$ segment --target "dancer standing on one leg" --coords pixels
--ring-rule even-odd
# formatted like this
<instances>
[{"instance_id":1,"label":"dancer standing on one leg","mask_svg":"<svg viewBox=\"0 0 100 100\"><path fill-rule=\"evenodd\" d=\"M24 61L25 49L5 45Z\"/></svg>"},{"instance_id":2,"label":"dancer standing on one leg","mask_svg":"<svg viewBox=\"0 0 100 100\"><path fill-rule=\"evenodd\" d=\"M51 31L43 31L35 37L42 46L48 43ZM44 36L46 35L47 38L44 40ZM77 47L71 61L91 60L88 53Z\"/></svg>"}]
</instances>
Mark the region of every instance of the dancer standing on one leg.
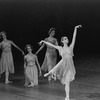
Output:
<instances>
[{"instance_id":1,"label":"dancer standing on one leg","mask_svg":"<svg viewBox=\"0 0 100 100\"><path fill-rule=\"evenodd\" d=\"M13 41L7 39L6 32L2 31L0 34L0 35L3 39L4 40L0 43L0 47L2 50L1 58L0 63L0 73L1 75L4 71L5 73L5 82L6 84L11 83L9 80L9 73L14 73L14 67L13 58L11 50L11 47L12 45L22 52L23 56L24 54L24 52L16 45L15 45Z\"/></svg>"},{"instance_id":2,"label":"dancer standing on one leg","mask_svg":"<svg viewBox=\"0 0 100 100\"><path fill-rule=\"evenodd\" d=\"M56 65L57 56L56 49L51 47L52 46L46 45L47 47L47 48L45 56L44 61L42 65L41 70L46 71L44 72L49 71ZM49 35L49 37L44 40L47 41L55 45L58 45L57 39L55 37L54 39L55 32L55 28L51 28L48 33ZM36 53L36 54L41 50L42 50L45 45L45 44L43 44ZM48 78L48 81L50 81L52 77L50 75ZM55 79L57 77L54 76L53 78Z\"/></svg>"},{"instance_id":3,"label":"dancer standing on one leg","mask_svg":"<svg viewBox=\"0 0 100 100\"><path fill-rule=\"evenodd\" d=\"M62 44L63 42L63 47L61 46L56 46L48 42L42 40L40 43L42 43L42 42L47 44L48 45L53 47L57 49L59 52L62 58L56 66L50 71L46 74L43 76L51 76L51 75L56 73L56 74L59 78L62 84L66 85L65 86L66 97L65 100L69 100L70 82L74 80L76 71L75 71L73 59L73 50L75 42L77 32L77 28L81 27L81 25L79 25L75 27L73 36L72 43L71 43L69 47L68 45L68 38L66 37L62 37L61 40Z\"/></svg>"},{"instance_id":4,"label":"dancer standing on one leg","mask_svg":"<svg viewBox=\"0 0 100 100\"><path fill-rule=\"evenodd\" d=\"M26 49L28 52L28 54L24 56L24 61L25 75L25 86L32 87L30 86L38 85L38 73L37 66L38 68L41 76L41 71L37 56L36 55L32 53L32 47L29 43L27 46L26 44Z\"/></svg>"}]
</instances>

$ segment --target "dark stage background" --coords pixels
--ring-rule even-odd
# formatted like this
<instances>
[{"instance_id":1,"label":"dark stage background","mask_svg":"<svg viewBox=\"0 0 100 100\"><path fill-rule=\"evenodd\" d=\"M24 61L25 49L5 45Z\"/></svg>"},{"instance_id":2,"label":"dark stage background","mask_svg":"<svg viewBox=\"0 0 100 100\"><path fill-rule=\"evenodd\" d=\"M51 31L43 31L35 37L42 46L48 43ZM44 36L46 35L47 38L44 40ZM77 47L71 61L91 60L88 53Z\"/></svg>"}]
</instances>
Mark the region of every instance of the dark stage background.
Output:
<instances>
[{"instance_id":1,"label":"dark stage background","mask_svg":"<svg viewBox=\"0 0 100 100\"><path fill-rule=\"evenodd\" d=\"M100 53L100 6L100 1L98 0L0 0L0 31L4 31L3 30L7 32L8 39L10 39L21 48L24 50L26 44L29 43L32 45L33 45L33 51L34 53L38 50L39 46L37 43L42 39L48 37L48 31L51 27L55 27L56 29L56 34L55 36L58 40L60 45L60 38L63 36L68 36L69 40L71 41L75 25L81 24L83 28L79 29L78 28L78 32L75 47L74 52L75 56L86 54L87 56L87 54L92 55L90 54L95 54L99 55ZM20 52L14 48L12 48L12 51L14 56L14 60L22 61L23 58ZM44 50L40 52L38 56L40 61L41 63L42 61L44 56L45 50L44 48Z\"/></svg>"}]
</instances>

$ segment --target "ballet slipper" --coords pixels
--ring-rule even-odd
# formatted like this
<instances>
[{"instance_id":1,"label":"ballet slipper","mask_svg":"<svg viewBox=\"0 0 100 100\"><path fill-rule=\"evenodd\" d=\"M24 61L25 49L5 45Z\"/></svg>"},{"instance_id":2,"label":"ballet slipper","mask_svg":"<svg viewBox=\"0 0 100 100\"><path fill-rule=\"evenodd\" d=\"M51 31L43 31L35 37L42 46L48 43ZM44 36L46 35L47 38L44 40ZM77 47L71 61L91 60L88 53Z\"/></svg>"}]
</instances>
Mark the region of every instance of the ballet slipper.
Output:
<instances>
[{"instance_id":1,"label":"ballet slipper","mask_svg":"<svg viewBox=\"0 0 100 100\"><path fill-rule=\"evenodd\" d=\"M47 72L49 73L44 74L44 78L45 77L52 75L52 72Z\"/></svg>"},{"instance_id":2,"label":"ballet slipper","mask_svg":"<svg viewBox=\"0 0 100 100\"><path fill-rule=\"evenodd\" d=\"M69 97L66 97L65 100L70 100Z\"/></svg>"},{"instance_id":3,"label":"ballet slipper","mask_svg":"<svg viewBox=\"0 0 100 100\"><path fill-rule=\"evenodd\" d=\"M5 84L13 83L11 81L6 81Z\"/></svg>"},{"instance_id":4,"label":"ballet slipper","mask_svg":"<svg viewBox=\"0 0 100 100\"><path fill-rule=\"evenodd\" d=\"M32 82L29 86L28 84L28 87L33 87L34 85Z\"/></svg>"},{"instance_id":5,"label":"ballet slipper","mask_svg":"<svg viewBox=\"0 0 100 100\"><path fill-rule=\"evenodd\" d=\"M65 98L65 100L70 100L67 98Z\"/></svg>"}]
</instances>

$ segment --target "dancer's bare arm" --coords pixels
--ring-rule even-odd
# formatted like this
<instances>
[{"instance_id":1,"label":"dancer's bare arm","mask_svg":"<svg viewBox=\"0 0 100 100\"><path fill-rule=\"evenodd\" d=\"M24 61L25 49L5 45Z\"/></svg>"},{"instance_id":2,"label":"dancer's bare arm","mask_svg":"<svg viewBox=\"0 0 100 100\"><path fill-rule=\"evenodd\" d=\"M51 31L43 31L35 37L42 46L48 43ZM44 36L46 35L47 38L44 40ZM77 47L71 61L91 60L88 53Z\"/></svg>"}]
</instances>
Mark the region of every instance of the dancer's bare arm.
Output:
<instances>
[{"instance_id":1,"label":"dancer's bare arm","mask_svg":"<svg viewBox=\"0 0 100 100\"><path fill-rule=\"evenodd\" d=\"M44 41L43 39L42 41L39 42L42 43L42 42L50 46L56 48L54 49L60 50L61 47L59 46L53 45L52 43Z\"/></svg>"},{"instance_id":2,"label":"dancer's bare arm","mask_svg":"<svg viewBox=\"0 0 100 100\"><path fill-rule=\"evenodd\" d=\"M26 59L24 55L24 68L26 68Z\"/></svg>"},{"instance_id":3,"label":"dancer's bare arm","mask_svg":"<svg viewBox=\"0 0 100 100\"><path fill-rule=\"evenodd\" d=\"M35 54L38 54L44 47L45 45L44 42Z\"/></svg>"},{"instance_id":4,"label":"dancer's bare arm","mask_svg":"<svg viewBox=\"0 0 100 100\"><path fill-rule=\"evenodd\" d=\"M41 70L40 66L37 55L36 57L36 61L40 74L41 76Z\"/></svg>"},{"instance_id":5,"label":"dancer's bare arm","mask_svg":"<svg viewBox=\"0 0 100 100\"><path fill-rule=\"evenodd\" d=\"M12 41L11 40L11 44L15 47L20 51L21 51L23 55L25 55L22 49L21 49Z\"/></svg>"},{"instance_id":6,"label":"dancer's bare arm","mask_svg":"<svg viewBox=\"0 0 100 100\"><path fill-rule=\"evenodd\" d=\"M55 45L58 46L58 42L56 38L55 41Z\"/></svg>"},{"instance_id":7,"label":"dancer's bare arm","mask_svg":"<svg viewBox=\"0 0 100 100\"><path fill-rule=\"evenodd\" d=\"M76 38L77 32L77 28L83 27L81 25L77 25L77 27L76 25L74 31L72 41L70 45L71 48L74 48Z\"/></svg>"}]
</instances>

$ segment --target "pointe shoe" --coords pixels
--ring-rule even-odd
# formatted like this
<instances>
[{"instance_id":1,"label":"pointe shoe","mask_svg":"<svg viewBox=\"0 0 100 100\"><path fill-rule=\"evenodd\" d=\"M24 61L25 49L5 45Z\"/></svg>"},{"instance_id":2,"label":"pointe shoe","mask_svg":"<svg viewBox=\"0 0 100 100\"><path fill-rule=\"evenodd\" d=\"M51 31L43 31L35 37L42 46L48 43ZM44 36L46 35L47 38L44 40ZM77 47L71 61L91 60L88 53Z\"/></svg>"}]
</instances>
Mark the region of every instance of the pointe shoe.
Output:
<instances>
[{"instance_id":1,"label":"pointe shoe","mask_svg":"<svg viewBox=\"0 0 100 100\"><path fill-rule=\"evenodd\" d=\"M69 98L65 98L65 100L71 100Z\"/></svg>"},{"instance_id":2,"label":"pointe shoe","mask_svg":"<svg viewBox=\"0 0 100 100\"><path fill-rule=\"evenodd\" d=\"M32 82L29 86L28 84L28 87L33 87L34 85Z\"/></svg>"},{"instance_id":3,"label":"pointe shoe","mask_svg":"<svg viewBox=\"0 0 100 100\"><path fill-rule=\"evenodd\" d=\"M47 77L49 74L49 73L47 73L43 75L45 76L43 77Z\"/></svg>"},{"instance_id":4,"label":"pointe shoe","mask_svg":"<svg viewBox=\"0 0 100 100\"><path fill-rule=\"evenodd\" d=\"M45 77L52 75L52 72L47 72L49 73L44 74L44 78Z\"/></svg>"},{"instance_id":5,"label":"pointe shoe","mask_svg":"<svg viewBox=\"0 0 100 100\"><path fill-rule=\"evenodd\" d=\"M5 84L13 83L11 81L6 81Z\"/></svg>"}]
</instances>

